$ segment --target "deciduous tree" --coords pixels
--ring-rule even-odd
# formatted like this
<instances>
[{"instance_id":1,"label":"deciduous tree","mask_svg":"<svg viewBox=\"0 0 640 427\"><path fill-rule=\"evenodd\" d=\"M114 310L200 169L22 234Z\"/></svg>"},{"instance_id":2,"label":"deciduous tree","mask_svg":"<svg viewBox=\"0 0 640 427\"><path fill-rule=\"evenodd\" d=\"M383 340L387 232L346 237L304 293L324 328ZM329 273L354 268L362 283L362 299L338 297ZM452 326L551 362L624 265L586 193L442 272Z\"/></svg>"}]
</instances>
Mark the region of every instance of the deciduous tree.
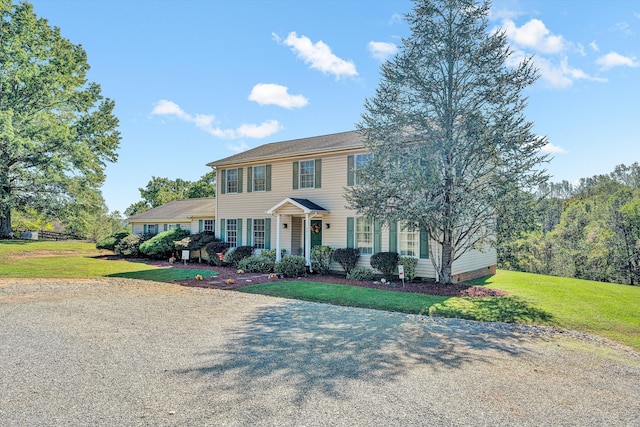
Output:
<instances>
[{"instance_id":1,"label":"deciduous tree","mask_svg":"<svg viewBox=\"0 0 640 427\"><path fill-rule=\"evenodd\" d=\"M28 2L13 4L11 0L0 0L0 237L11 237L11 212L29 210L54 216L74 201L76 184L80 179L85 187L85 192L92 189L98 191L103 182L106 162L116 162L120 136L117 130L118 121L113 113L114 101L103 98L99 85L88 81L86 75L89 68L85 51L80 45L75 45L61 35L60 29L50 26L45 19L37 17Z\"/></svg>"}]
</instances>

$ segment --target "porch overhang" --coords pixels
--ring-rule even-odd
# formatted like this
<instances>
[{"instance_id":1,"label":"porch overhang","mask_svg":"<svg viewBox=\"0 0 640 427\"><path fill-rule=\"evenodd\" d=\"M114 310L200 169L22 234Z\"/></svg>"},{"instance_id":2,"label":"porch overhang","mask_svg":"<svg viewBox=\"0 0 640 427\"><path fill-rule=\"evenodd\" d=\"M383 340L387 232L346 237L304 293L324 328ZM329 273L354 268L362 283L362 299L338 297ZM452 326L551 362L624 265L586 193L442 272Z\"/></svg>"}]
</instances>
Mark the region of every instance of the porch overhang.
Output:
<instances>
[{"instance_id":1,"label":"porch overhang","mask_svg":"<svg viewBox=\"0 0 640 427\"><path fill-rule=\"evenodd\" d=\"M279 210L284 207L290 205L295 207L299 209L301 214L328 214L329 210L326 209L307 199L297 198L286 198L265 212L268 214L273 215L277 215Z\"/></svg>"}]
</instances>

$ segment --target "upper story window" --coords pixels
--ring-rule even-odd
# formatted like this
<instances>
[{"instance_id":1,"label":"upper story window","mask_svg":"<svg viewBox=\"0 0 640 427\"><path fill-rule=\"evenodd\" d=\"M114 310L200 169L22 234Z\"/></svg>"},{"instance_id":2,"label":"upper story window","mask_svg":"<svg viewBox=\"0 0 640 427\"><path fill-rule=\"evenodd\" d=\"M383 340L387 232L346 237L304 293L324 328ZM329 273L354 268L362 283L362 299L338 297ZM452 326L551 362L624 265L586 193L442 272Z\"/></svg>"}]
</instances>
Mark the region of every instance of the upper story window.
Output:
<instances>
[{"instance_id":1,"label":"upper story window","mask_svg":"<svg viewBox=\"0 0 640 427\"><path fill-rule=\"evenodd\" d=\"M226 172L226 193L238 193L239 185L239 169L227 169Z\"/></svg>"},{"instance_id":2,"label":"upper story window","mask_svg":"<svg viewBox=\"0 0 640 427\"><path fill-rule=\"evenodd\" d=\"M261 166L254 166L252 169L253 174L252 183L252 190L256 192L266 191L267 187L267 169L265 164Z\"/></svg>"},{"instance_id":3,"label":"upper story window","mask_svg":"<svg viewBox=\"0 0 640 427\"><path fill-rule=\"evenodd\" d=\"M363 168L362 167L372 158L372 154L368 153L364 154L359 154L355 155L354 162L354 184L357 185L359 184L358 179L358 170Z\"/></svg>"},{"instance_id":4,"label":"upper story window","mask_svg":"<svg viewBox=\"0 0 640 427\"><path fill-rule=\"evenodd\" d=\"M321 159L316 159L314 160L309 160L293 162L293 189L302 189L321 188Z\"/></svg>"},{"instance_id":5,"label":"upper story window","mask_svg":"<svg viewBox=\"0 0 640 427\"><path fill-rule=\"evenodd\" d=\"M310 160L308 161L301 161L299 169L300 172L299 177L299 188L303 189L308 188L315 188L315 160Z\"/></svg>"}]
</instances>

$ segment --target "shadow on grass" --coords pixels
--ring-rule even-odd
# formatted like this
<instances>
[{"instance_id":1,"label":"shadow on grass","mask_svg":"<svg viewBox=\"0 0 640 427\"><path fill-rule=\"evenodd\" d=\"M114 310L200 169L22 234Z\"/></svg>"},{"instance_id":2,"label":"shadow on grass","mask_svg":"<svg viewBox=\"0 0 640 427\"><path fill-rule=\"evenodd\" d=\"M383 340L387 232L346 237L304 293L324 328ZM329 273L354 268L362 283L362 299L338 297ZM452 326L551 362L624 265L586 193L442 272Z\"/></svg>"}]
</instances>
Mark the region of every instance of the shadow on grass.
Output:
<instances>
[{"instance_id":1,"label":"shadow on grass","mask_svg":"<svg viewBox=\"0 0 640 427\"><path fill-rule=\"evenodd\" d=\"M337 399L349 397L346 392L363 383L373 386L403 378L413 369L460 369L470 364L483 363L493 365L497 354L520 355L528 352L521 344L529 338L504 330L486 330L482 323L472 324L459 320L441 321L423 321L400 314L295 301L289 301L257 309L255 314L228 334L223 346L217 346L209 352L194 355L201 365L177 372L187 376L206 377L207 386L202 389L203 394L215 393L219 396L225 396L225 404L211 411L224 411L231 407L271 411L269 407L255 408L247 403L259 395L261 401L272 395L282 397L297 405L313 403L314 396L322 395ZM250 417L250 413L238 415Z\"/></svg>"},{"instance_id":2,"label":"shadow on grass","mask_svg":"<svg viewBox=\"0 0 640 427\"><path fill-rule=\"evenodd\" d=\"M549 324L554 319L551 314L532 306L528 302L518 297L511 296L507 297L463 299L461 298L452 298L444 302L432 305L429 309L428 314L432 316L437 316L481 321L488 322L492 322Z\"/></svg>"}]
</instances>

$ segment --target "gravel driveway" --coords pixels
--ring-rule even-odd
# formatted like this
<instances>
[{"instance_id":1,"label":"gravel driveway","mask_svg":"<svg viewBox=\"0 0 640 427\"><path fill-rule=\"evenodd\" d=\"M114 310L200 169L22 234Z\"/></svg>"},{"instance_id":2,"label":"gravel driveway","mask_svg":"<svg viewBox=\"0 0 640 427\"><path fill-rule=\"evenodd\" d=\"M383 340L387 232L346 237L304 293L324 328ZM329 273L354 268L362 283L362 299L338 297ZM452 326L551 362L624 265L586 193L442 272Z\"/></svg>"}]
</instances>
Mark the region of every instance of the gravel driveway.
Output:
<instances>
[{"instance_id":1,"label":"gravel driveway","mask_svg":"<svg viewBox=\"0 0 640 427\"><path fill-rule=\"evenodd\" d=\"M131 426L278 425L334 426L411 425L445 426L510 425L533 426L640 426L640 354L588 336L549 329L432 318L287 300L241 293L121 279L82 281L0 279L0 426L83 426L106 425Z\"/></svg>"}]
</instances>

